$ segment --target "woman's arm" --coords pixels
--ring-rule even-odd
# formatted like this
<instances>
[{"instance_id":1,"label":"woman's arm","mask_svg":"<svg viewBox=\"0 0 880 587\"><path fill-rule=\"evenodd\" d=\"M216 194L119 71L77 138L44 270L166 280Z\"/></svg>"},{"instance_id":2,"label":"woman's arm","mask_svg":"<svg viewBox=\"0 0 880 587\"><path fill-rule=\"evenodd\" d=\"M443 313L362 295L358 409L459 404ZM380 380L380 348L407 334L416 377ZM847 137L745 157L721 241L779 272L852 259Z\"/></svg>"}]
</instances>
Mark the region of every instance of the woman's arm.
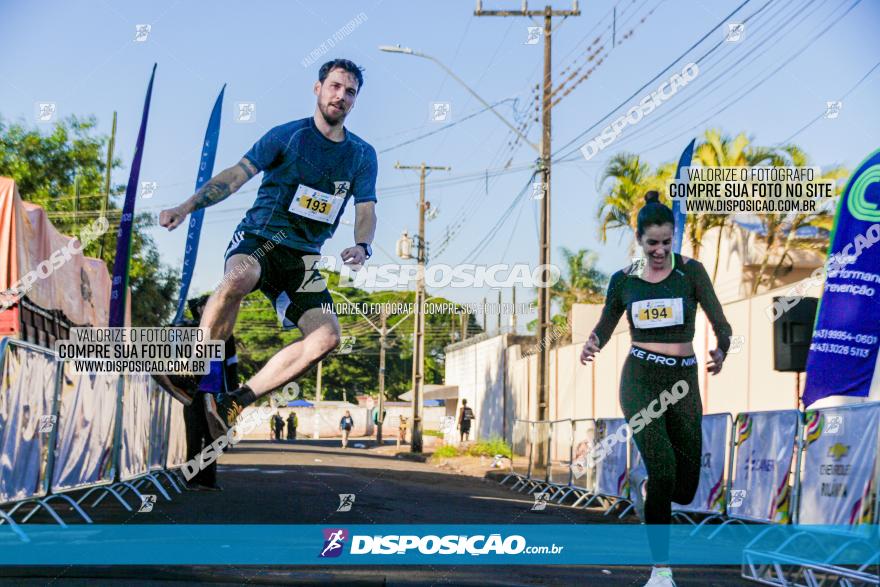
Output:
<instances>
[{"instance_id":1,"label":"woman's arm","mask_svg":"<svg viewBox=\"0 0 880 587\"><path fill-rule=\"evenodd\" d=\"M698 262L690 261L695 264L694 271L697 300L711 322L718 344L718 348L726 355L730 345L730 338L732 334L732 328L725 318L722 306L717 297L710 279L703 265Z\"/></svg>"},{"instance_id":2,"label":"woman's arm","mask_svg":"<svg viewBox=\"0 0 880 587\"><path fill-rule=\"evenodd\" d=\"M604 307L599 321L584 345L580 359L582 364L591 361L593 357L609 340L625 309L622 296L622 287L626 278L623 272L617 272L612 277L609 283Z\"/></svg>"}]
</instances>

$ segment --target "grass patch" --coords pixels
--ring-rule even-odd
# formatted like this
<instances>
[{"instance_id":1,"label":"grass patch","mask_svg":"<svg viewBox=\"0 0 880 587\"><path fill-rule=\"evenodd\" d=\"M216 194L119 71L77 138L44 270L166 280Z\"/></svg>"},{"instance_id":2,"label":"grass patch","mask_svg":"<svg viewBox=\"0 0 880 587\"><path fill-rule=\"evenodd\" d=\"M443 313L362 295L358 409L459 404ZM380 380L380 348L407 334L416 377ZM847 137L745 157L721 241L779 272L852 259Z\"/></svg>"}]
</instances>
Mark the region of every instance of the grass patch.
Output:
<instances>
[{"instance_id":1,"label":"grass patch","mask_svg":"<svg viewBox=\"0 0 880 587\"><path fill-rule=\"evenodd\" d=\"M511 448L501 437L492 437L487 440L480 440L469 446L466 453L470 456L488 456L493 457L499 455L510 457L512 452Z\"/></svg>"},{"instance_id":2,"label":"grass patch","mask_svg":"<svg viewBox=\"0 0 880 587\"><path fill-rule=\"evenodd\" d=\"M443 445L435 450L433 453L432 458L450 458L454 457L459 456L459 452L456 446L450 445Z\"/></svg>"},{"instance_id":3,"label":"grass patch","mask_svg":"<svg viewBox=\"0 0 880 587\"><path fill-rule=\"evenodd\" d=\"M424 430L423 432L423 436L430 436L434 437L443 438L444 436L443 432L442 432L438 430Z\"/></svg>"}]
</instances>

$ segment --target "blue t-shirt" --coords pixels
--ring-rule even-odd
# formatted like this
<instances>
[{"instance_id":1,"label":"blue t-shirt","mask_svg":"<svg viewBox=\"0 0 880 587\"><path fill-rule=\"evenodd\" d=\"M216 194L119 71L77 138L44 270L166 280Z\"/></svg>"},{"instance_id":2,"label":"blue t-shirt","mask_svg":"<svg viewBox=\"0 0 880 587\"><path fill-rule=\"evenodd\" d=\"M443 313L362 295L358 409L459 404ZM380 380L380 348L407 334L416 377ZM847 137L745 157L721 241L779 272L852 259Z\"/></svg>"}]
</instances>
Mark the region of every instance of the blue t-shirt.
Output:
<instances>
[{"instance_id":1,"label":"blue t-shirt","mask_svg":"<svg viewBox=\"0 0 880 587\"><path fill-rule=\"evenodd\" d=\"M376 201L377 156L374 148L355 134L345 129L345 139L340 142L331 141L319 131L312 116L274 127L255 143L245 156L264 175L256 200L236 229L271 239L283 230L284 236L279 243L294 249L311 253L319 253L324 242L334 234L348 200L353 196L355 203ZM294 208L312 213L326 214L329 207L317 199L329 195L336 196L333 210L338 209L333 222L311 218L290 211L296 193L301 184L312 191L301 191ZM325 194L315 197L314 190ZM310 205L316 212L308 211Z\"/></svg>"}]
</instances>

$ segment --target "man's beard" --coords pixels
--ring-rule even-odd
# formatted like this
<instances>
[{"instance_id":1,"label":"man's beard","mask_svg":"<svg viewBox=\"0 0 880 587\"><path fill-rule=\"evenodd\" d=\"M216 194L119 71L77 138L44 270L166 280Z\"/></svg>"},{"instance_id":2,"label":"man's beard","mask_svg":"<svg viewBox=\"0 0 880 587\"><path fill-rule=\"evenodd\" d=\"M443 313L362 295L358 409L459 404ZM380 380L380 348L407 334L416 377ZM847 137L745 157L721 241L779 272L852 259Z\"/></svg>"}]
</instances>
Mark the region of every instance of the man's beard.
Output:
<instances>
[{"instance_id":1,"label":"man's beard","mask_svg":"<svg viewBox=\"0 0 880 587\"><path fill-rule=\"evenodd\" d=\"M319 109L324 119L329 125L334 126L338 125L343 123L347 114L347 112L343 110L340 110L338 115L334 116L329 113L330 105L329 103L325 106L323 106Z\"/></svg>"}]
</instances>

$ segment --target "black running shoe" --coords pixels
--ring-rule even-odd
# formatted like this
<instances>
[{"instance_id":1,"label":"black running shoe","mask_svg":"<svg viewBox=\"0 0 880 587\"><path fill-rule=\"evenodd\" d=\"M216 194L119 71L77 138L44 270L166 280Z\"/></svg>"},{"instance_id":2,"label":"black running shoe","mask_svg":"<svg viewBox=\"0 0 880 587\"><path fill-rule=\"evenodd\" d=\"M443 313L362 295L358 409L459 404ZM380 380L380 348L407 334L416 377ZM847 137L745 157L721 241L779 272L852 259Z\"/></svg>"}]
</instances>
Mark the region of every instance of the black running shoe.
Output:
<instances>
[{"instance_id":1,"label":"black running shoe","mask_svg":"<svg viewBox=\"0 0 880 587\"><path fill-rule=\"evenodd\" d=\"M223 393L215 395L206 394L206 413L208 421L208 426L212 436L215 439L226 434L231 427L235 425L237 419L243 410L243 406L237 402L233 396L227 393Z\"/></svg>"},{"instance_id":2,"label":"black running shoe","mask_svg":"<svg viewBox=\"0 0 880 587\"><path fill-rule=\"evenodd\" d=\"M195 395L194 388L182 387L174 384L169 378L170 376L163 374L152 374L152 378L158 383L160 387L170 394L174 398L181 402L184 406L190 406L192 403Z\"/></svg>"}]
</instances>

